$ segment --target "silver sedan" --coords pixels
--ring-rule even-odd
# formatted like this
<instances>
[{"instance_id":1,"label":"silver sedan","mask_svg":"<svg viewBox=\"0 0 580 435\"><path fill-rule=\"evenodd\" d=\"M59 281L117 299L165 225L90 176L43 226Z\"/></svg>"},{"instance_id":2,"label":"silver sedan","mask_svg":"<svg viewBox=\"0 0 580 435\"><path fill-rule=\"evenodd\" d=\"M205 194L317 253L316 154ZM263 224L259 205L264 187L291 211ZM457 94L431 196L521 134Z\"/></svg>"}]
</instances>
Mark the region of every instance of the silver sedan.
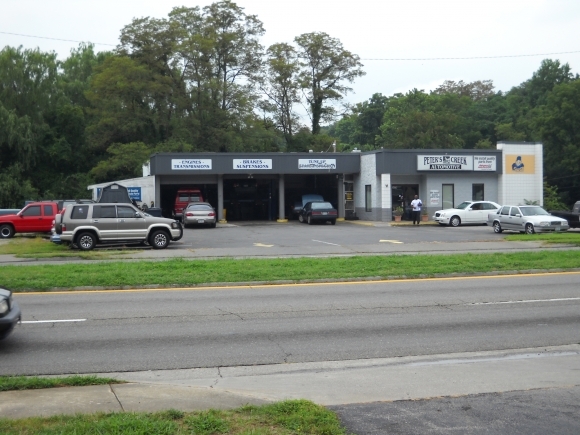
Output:
<instances>
[{"instance_id":1,"label":"silver sedan","mask_svg":"<svg viewBox=\"0 0 580 435\"><path fill-rule=\"evenodd\" d=\"M215 210L209 203L203 202L192 202L187 205L186 209L184 209L182 219L184 227L196 225L208 226L212 228L216 227L217 218Z\"/></svg>"},{"instance_id":2,"label":"silver sedan","mask_svg":"<svg viewBox=\"0 0 580 435\"><path fill-rule=\"evenodd\" d=\"M550 232L567 231L569 227L567 220L552 215L539 206L526 205L524 206L513 206L505 205L496 212L488 215L487 225L493 227L495 233L500 233L505 230L516 231L529 234L533 234L536 232Z\"/></svg>"}]
</instances>

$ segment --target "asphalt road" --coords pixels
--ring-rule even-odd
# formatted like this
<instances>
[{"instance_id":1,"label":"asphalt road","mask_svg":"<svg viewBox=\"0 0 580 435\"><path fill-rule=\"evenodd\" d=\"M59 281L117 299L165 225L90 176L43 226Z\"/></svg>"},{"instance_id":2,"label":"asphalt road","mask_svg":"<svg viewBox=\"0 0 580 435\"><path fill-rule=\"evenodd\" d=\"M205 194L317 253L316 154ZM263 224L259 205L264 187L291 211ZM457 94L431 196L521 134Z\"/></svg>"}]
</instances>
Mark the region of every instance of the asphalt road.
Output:
<instances>
[{"instance_id":1,"label":"asphalt road","mask_svg":"<svg viewBox=\"0 0 580 435\"><path fill-rule=\"evenodd\" d=\"M24 310L24 322L8 340L0 342L0 375L30 374L105 373L136 382L189 385L277 400L290 397L304 397L333 407L347 428L355 434L427 434L580 433L579 386L580 273L561 274L312 285L111 292L24 294L15 295ZM497 251L537 249L541 244L502 241L503 237L480 225L452 228L435 226L401 227L339 223L335 226L308 226L293 222L286 225L224 225L215 229L187 229L183 239L163 251L137 249L131 258L254 256L336 255ZM17 259L1 258L5 264Z\"/></svg>"},{"instance_id":2,"label":"asphalt road","mask_svg":"<svg viewBox=\"0 0 580 435\"><path fill-rule=\"evenodd\" d=\"M0 343L0 375L34 375L174 369L200 367L220 367L316 361L333 361L551 346L578 343L580 327L580 273L563 274L349 283L339 284L318 284L184 290L121 291L72 293L16 294L24 315L23 323L9 339Z\"/></svg>"}]
</instances>

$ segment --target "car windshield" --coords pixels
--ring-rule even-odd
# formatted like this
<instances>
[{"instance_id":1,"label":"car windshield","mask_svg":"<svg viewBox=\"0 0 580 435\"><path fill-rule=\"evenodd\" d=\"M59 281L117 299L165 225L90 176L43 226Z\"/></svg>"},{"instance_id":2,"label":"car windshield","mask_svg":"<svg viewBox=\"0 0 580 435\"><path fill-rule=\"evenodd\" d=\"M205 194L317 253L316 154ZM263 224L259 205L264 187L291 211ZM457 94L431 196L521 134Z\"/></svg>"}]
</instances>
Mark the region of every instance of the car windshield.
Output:
<instances>
[{"instance_id":1,"label":"car windshield","mask_svg":"<svg viewBox=\"0 0 580 435\"><path fill-rule=\"evenodd\" d=\"M532 216L539 215L541 216L546 215L550 215L549 213L542 208L537 206L533 206L527 207L529 206L523 206L525 207L520 207L520 210L523 216Z\"/></svg>"},{"instance_id":2,"label":"car windshield","mask_svg":"<svg viewBox=\"0 0 580 435\"><path fill-rule=\"evenodd\" d=\"M456 209L460 209L462 210L469 206L469 205L473 203L469 201L465 201L457 206Z\"/></svg>"},{"instance_id":3,"label":"car windshield","mask_svg":"<svg viewBox=\"0 0 580 435\"><path fill-rule=\"evenodd\" d=\"M327 202L313 202L312 205L312 209L326 209L333 208L331 204Z\"/></svg>"},{"instance_id":4,"label":"car windshield","mask_svg":"<svg viewBox=\"0 0 580 435\"><path fill-rule=\"evenodd\" d=\"M213 208L207 205L189 205L187 208L188 210L203 211L213 210Z\"/></svg>"}]
</instances>

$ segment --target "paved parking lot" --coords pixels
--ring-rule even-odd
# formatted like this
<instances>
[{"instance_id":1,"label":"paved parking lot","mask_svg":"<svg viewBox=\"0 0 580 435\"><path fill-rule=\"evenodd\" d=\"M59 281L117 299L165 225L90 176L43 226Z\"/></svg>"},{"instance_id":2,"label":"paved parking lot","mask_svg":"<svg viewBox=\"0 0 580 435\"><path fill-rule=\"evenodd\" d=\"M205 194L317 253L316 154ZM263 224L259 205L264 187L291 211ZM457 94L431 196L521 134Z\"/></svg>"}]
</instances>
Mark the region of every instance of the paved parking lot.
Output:
<instances>
[{"instance_id":1,"label":"paved parking lot","mask_svg":"<svg viewBox=\"0 0 580 435\"><path fill-rule=\"evenodd\" d=\"M185 228L184 236L180 241L170 244L169 248L162 251L146 250L137 255L141 258L156 257L191 257L195 258L238 257L326 256L378 255L385 254L411 253L501 252L508 250L538 249L540 242L506 242L502 234L495 234L491 228L486 226L462 226L456 228L430 224L416 226L410 225L392 226L387 223L354 221L337 222L336 226L328 225L308 225L293 221L284 224L263 222L247 222L219 224L217 228Z\"/></svg>"}]
</instances>

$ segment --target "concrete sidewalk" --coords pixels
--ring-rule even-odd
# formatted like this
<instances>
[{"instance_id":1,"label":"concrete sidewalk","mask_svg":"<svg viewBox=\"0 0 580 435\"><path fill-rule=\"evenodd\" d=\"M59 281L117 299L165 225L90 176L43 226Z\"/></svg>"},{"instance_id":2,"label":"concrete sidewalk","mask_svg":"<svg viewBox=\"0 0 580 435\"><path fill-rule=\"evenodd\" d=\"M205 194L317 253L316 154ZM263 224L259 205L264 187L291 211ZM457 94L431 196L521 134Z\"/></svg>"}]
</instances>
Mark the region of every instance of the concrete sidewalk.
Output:
<instances>
[{"instance_id":1,"label":"concrete sidewalk","mask_svg":"<svg viewBox=\"0 0 580 435\"><path fill-rule=\"evenodd\" d=\"M187 411L210 409L231 409L247 404L261 404L288 399L304 398L325 406L346 404L419 399L535 389L564 388L580 385L580 344L541 348L363 360L237 367L208 368L97 374L131 382L127 384L0 392L0 417L17 418L63 414L130 411L141 412L159 411L172 408Z\"/></svg>"}]
</instances>

